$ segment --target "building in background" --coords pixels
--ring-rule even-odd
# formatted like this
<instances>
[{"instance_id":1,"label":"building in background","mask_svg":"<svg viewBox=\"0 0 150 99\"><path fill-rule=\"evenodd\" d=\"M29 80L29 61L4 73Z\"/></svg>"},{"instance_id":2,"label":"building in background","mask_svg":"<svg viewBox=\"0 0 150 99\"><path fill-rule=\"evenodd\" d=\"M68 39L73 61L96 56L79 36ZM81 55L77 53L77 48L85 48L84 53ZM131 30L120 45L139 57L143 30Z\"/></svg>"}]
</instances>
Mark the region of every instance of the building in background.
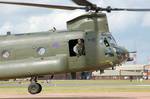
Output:
<instances>
[{"instance_id":1,"label":"building in background","mask_svg":"<svg viewBox=\"0 0 150 99\"><path fill-rule=\"evenodd\" d=\"M150 65L145 65L144 67L144 71L143 75L145 79L150 79Z\"/></svg>"},{"instance_id":2,"label":"building in background","mask_svg":"<svg viewBox=\"0 0 150 99\"><path fill-rule=\"evenodd\" d=\"M139 65L135 64L137 65L125 65L116 67L116 69L114 70L111 69L105 70L103 74L100 73L100 71L96 71L92 73L92 78L95 79L130 79L132 77L134 79L139 79L143 78L144 66L146 65Z\"/></svg>"}]
</instances>

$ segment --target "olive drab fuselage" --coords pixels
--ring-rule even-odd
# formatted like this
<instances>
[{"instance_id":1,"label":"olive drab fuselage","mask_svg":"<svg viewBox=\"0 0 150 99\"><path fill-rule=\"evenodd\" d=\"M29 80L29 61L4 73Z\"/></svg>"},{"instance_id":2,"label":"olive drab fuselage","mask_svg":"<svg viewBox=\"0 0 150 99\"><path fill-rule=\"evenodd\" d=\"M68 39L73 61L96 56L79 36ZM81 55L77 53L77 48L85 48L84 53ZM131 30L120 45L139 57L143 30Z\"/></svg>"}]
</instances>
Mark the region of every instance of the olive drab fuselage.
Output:
<instances>
[{"instance_id":1,"label":"olive drab fuselage","mask_svg":"<svg viewBox=\"0 0 150 99\"><path fill-rule=\"evenodd\" d=\"M5 79L21 77L27 77L43 75L52 74L63 73L83 71L96 70L103 70L110 67L113 67L127 60L128 56L127 50L117 45L113 37L109 31L107 19L106 14L100 13L88 13L78 17L72 20L67 22L68 31L50 31L34 33L20 34L15 34L3 36L0 37L0 79ZM75 51L75 47L77 44L79 39L82 40L83 47L80 52L85 52L82 54L77 54Z\"/></svg>"}]
</instances>

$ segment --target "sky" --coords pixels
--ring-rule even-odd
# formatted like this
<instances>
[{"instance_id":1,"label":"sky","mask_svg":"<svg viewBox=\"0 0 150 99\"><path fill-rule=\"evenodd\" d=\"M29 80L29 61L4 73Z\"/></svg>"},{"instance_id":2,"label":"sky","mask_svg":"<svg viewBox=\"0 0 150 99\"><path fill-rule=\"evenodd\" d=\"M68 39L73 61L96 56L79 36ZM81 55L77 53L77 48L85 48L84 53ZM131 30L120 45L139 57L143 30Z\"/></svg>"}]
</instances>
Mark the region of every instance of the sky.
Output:
<instances>
[{"instance_id":1,"label":"sky","mask_svg":"<svg viewBox=\"0 0 150 99\"><path fill-rule=\"evenodd\" d=\"M51 29L55 26L57 30L66 30L66 21L67 21L85 13L85 11L78 10L70 11L51 9L40 8L28 7L15 6L5 5L0 4L0 35L6 35L6 31L10 31L14 34L25 33L29 32L46 31ZM119 45L123 46L126 48L130 51L137 51L137 64L146 64L150 63L150 12L114 12L110 13L107 13L108 21L110 30L112 34L115 38L118 44ZM98 5L99 6L105 7L110 6L114 7L127 8L150 8L150 0L88 0ZM53 4L67 5L71 6L72 5L76 6L76 4L72 3L71 0L24 0L26 1L20 0L3 0L6 1L13 1L38 3Z\"/></svg>"}]
</instances>

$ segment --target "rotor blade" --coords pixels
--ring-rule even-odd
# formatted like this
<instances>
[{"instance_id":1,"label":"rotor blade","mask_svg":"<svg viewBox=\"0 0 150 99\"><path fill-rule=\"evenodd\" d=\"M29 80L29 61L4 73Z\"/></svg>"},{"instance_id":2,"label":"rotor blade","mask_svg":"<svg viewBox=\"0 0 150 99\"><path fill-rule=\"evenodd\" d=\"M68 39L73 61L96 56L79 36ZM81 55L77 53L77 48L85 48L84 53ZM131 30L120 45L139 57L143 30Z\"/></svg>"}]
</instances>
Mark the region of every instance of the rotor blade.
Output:
<instances>
[{"instance_id":1,"label":"rotor blade","mask_svg":"<svg viewBox=\"0 0 150 99\"><path fill-rule=\"evenodd\" d=\"M142 8L144 9L132 8L111 8L111 6L109 6L106 8L97 7L97 11L105 11L109 12L114 11L132 11L143 12L150 11L150 9L146 9Z\"/></svg>"},{"instance_id":2,"label":"rotor blade","mask_svg":"<svg viewBox=\"0 0 150 99\"><path fill-rule=\"evenodd\" d=\"M74 2L78 5L83 6L92 6L96 4L93 4L90 2L86 0L71 0Z\"/></svg>"},{"instance_id":3,"label":"rotor blade","mask_svg":"<svg viewBox=\"0 0 150 99\"><path fill-rule=\"evenodd\" d=\"M134 9L126 8L112 8L109 10L114 11L140 11L138 12L142 11L140 12L145 11L150 11L150 9L138 9L134 8L136 9L132 8Z\"/></svg>"},{"instance_id":4,"label":"rotor blade","mask_svg":"<svg viewBox=\"0 0 150 99\"><path fill-rule=\"evenodd\" d=\"M15 5L28 6L35 7L48 8L61 9L65 10L69 10L82 9L86 9L83 7L79 7L67 6L55 5L41 4L32 3L18 2L10 2L0 1L1 4L10 4Z\"/></svg>"},{"instance_id":5,"label":"rotor blade","mask_svg":"<svg viewBox=\"0 0 150 99\"><path fill-rule=\"evenodd\" d=\"M131 53L137 53L137 51L130 51L132 52L128 52Z\"/></svg>"}]
</instances>

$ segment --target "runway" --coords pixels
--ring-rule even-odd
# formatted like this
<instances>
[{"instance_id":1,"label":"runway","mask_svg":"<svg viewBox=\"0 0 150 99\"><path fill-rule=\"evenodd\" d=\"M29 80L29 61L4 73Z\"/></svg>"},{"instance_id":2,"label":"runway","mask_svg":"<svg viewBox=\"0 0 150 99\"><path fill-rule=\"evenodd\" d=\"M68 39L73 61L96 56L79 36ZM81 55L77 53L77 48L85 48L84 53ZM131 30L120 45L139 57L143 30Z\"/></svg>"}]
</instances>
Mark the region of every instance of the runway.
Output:
<instances>
[{"instance_id":1,"label":"runway","mask_svg":"<svg viewBox=\"0 0 150 99\"><path fill-rule=\"evenodd\" d=\"M139 86L143 87L141 86L145 87L143 86L147 87L145 86L150 87L150 84L140 84L142 83L136 84L131 84L133 83L127 84L117 84L119 83L113 84L106 83L100 84L102 83L96 84L95 83L93 84L89 83L91 84L84 84L86 83L81 84L77 83L78 84L74 83L60 84L52 84L48 83L50 84L45 83L41 85L45 86L49 86L53 87L51 86L65 87L70 87L74 86L78 87L85 86L85 87L88 86L108 86L106 87L119 86L129 87L132 86ZM13 87L11 86L20 87L28 87L29 84L21 84L17 83L7 84L3 83L5 84L0 84L0 87Z\"/></svg>"},{"instance_id":2,"label":"runway","mask_svg":"<svg viewBox=\"0 0 150 99\"><path fill-rule=\"evenodd\" d=\"M134 81L134 82L115 80L109 80L94 81L96 80L90 81L92 80L86 81L81 81L75 80L77 81L73 81L67 80L69 81L52 81L48 83L40 83L43 85L43 89L41 93L37 95L31 95L27 92L27 88L29 83L23 82L24 83L10 82L1 82L0 85L0 99L150 99L150 82L148 81L140 82Z\"/></svg>"},{"instance_id":3,"label":"runway","mask_svg":"<svg viewBox=\"0 0 150 99\"><path fill-rule=\"evenodd\" d=\"M60 93L56 94L57 93L53 94L47 94L31 95L0 95L0 99L149 99L150 95L149 93L132 93L134 92L130 93L129 92L123 93L118 93L114 92L116 93L87 93L89 94L85 93L72 93L58 94Z\"/></svg>"}]
</instances>

